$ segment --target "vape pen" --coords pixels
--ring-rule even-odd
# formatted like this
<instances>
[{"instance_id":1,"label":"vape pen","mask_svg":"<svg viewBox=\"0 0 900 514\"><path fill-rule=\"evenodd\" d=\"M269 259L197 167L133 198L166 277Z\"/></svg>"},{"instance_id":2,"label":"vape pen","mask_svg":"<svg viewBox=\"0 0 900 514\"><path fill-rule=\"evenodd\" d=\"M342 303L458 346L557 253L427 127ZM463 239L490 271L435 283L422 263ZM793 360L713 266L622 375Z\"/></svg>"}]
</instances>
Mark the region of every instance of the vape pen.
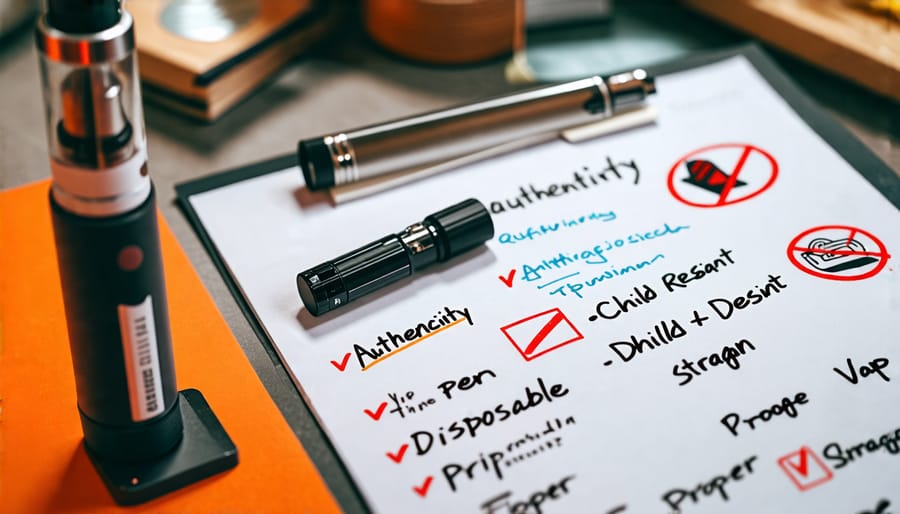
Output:
<instances>
[{"instance_id":1,"label":"vape pen","mask_svg":"<svg viewBox=\"0 0 900 514\"><path fill-rule=\"evenodd\" d=\"M148 175L145 136L131 15L123 11L118 0L47 0L47 12L37 23L36 42L39 49L52 177L49 199L77 393L77 401L87 454L115 500L122 504L138 504L237 465L237 449L199 390L177 391L154 191Z\"/></svg>"},{"instance_id":2,"label":"vape pen","mask_svg":"<svg viewBox=\"0 0 900 514\"><path fill-rule=\"evenodd\" d=\"M432 167L470 155L491 156L491 150L525 140L545 140L556 137L568 129L596 122L640 105L656 91L654 79L641 69L606 77L595 76L571 82L552 85L352 130L347 132L316 137L298 142L298 162L309 190L324 189L378 177L398 171Z\"/></svg>"},{"instance_id":3,"label":"vape pen","mask_svg":"<svg viewBox=\"0 0 900 514\"><path fill-rule=\"evenodd\" d=\"M176 385L154 195L147 168L146 146L134 44L132 19L115 0L49 0L47 14L38 21L36 41L39 48L52 176L50 202L71 351L75 373L79 412L87 448L105 459L136 461L156 458L172 450L182 438L182 422Z\"/></svg>"},{"instance_id":4,"label":"vape pen","mask_svg":"<svg viewBox=\"0 0 900 514\"><path fill-rule=\"evenodd\" d=\"M490 213L482 203L475 199L468 199L427 216L420 222L411 225L399 233L388 235L352 251L297 274L297 285L302 301L310 313L317 316L333 310L372 292L411 275L430 265L448 260L480 245L494 236L494 228Z\"/></svg>"}]
</instances>

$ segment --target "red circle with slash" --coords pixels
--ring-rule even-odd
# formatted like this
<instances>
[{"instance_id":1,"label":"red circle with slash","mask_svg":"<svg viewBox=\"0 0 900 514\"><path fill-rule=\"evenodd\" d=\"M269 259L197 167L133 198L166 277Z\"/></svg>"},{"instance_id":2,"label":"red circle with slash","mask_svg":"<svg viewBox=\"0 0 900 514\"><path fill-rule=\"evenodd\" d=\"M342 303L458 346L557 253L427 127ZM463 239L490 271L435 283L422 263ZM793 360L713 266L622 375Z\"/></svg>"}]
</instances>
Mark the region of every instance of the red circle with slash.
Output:
<instances>
[{"instance_id":1,"label":"red circle with slash","mask_svg":"<svg viewBox=\"0 0 900 514\"><path fill-rule=\"evenodd\" d=\"M827 225L812 228L801 233L792 240L787 249L787 255L791 263L802 271L819 278L842 281L855 281L870 278L884 269L890 256L884 244L872 234L860 228L842 225ZM862 268L859 273L839 275L841 271ZM863 236L869 240L870 246L866 247L856 237Z\"/></svg>"},{"instance_id":2,"label":"red circle with slash","mask_svg":"<svg viewBox=\"0 0 900 514\"><path fill-rule=\"evenodd\" d=\"M669 192L678 200L690 206L705 208L721 207L748 200L764 192L775 182L778 172L778 164L774 157L766 151L754 145L738 143L723 143L703 147L693 151L680 158L671 168L667 179ZM693 157L699 157L703 154L723 149L734 149L740 152L736 163L729 173L716 167L713 162L702 160L689 161ZM702 188L716 195L716 199L708 202L688 198L678 189L689 186ZM746 184L738 178L745 169L747 162L753 160L757 180L761 185ZM676 181L676 176L683 164L688 164L689 177ZM747 187L746 193L741 196L735 196L734 192L737 187L740 195L741 187Z\"/></svg>"}]
</instances>

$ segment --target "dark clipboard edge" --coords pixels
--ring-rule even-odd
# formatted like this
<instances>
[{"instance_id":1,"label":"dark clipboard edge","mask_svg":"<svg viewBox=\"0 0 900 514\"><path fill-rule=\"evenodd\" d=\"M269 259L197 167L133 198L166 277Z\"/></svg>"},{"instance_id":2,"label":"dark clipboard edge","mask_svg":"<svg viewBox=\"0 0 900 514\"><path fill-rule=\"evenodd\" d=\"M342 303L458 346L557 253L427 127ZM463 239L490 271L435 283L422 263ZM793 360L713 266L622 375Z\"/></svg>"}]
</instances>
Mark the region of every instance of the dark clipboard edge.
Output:
<instances>
[{"instance_id":1,"label":"dark clipboard edge","mask_svg":"<svg viewBox=\"0 0 900 514\"><path fill-rule=\"evenodd\" d=\"M176 201L200 240L226 284L233 297L276 368L282 368L283 365L272 344L229 271L222 256L190 202L191 196L294 166L298 163L294 155L284 155L225 172L211 175L175 185Z\"/></svg>"},{"instance_id":2,"label":"dark clipboard edge","mask_svg":"<svg viewBox=\"0 0 900 514\"><path fill-rule=\"evenodd\" d=\"M332 460L336 463L337 471L352 491L357 502L368 512L372 510L343 461L339 457L334 444L313 412L311 407L277 354L272 343L228 269L222 256L190 202L191 196L294 166L298 163L295 154L289 154L178 184L175 187L177 203L203 245L231 294L272 363L276 373L281 374L292 386L295 393L302 403L306 414L312 419L317 430L311 436L323 442ZM342 509L339 495L334 495ZM320 475L325 479L326 474L320 469ZM307 449L307 453L312 458L313 452ZM333 488L326 482L333 494ZM296 428L292 426L291 430L296 432Z\"/></svg>"},{"instance_id":3,"label":"dark clipboard edge","mask_svg":"<svg viewBox=\"0 0 900 514\"><path fill-rule=\"evenodd\" d=\"M698 54L647 68L652 75L661 75L692 69L740 55L746 57L765 79L814 132L818 134L896 207L900 210L900 178L849 131L832 118L792 81L755 42ZM297 162L296 155L292 153L181 183L175 186L177 202L203 244L235 300L277 369L284 373L296 390L297 386L280 360L274 347L227 268L222 257L190 202L191 196L295 166ZM334 444L320 425L321 436L361 504L371 510L345 465L338 456ZM318 420L302 394L296 391L318 426Z\"/></svg>"}]
</instances>

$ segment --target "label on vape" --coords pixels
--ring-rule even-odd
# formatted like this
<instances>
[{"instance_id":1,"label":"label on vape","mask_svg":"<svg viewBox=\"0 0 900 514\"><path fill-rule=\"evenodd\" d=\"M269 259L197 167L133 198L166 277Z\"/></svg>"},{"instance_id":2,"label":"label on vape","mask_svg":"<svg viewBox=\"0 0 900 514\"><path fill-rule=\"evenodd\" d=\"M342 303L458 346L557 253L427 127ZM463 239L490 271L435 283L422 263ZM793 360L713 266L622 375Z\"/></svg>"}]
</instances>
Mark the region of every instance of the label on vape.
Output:
<instances>
[{"instance_id":1,"label":"label on vape","mask_svg":"<svg viewBox=\"0 0 900 514\"><path fill-rule=\"evenodd\" d=\"M137 305L118 305L118 313L126 370L132 420L136 422L148 420L164 411L164 401L153 312L152 299L149 294L142 303Z\"/></svg>"}]
</instances>

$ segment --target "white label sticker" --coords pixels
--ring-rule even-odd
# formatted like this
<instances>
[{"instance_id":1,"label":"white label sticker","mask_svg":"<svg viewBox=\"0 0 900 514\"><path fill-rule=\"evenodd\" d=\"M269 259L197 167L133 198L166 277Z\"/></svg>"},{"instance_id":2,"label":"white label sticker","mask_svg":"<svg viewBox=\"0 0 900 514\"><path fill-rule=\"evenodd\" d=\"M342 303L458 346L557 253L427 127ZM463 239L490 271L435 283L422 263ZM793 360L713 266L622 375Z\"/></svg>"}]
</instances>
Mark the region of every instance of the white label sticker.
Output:
<instances>
[{"instance_id":1,"label":"white label sticker","mask_svg":"<svg viewBox=\"0 0 900 514\"><path fill-rule=\"evenodd\" d=\"M132 420L136 422L148 420L164 410L164 401L153 312L152 299L149 294L142 303L137 305L118 305L118 315L121 333L129 394Z\"/></svg>"}]
</instances>

